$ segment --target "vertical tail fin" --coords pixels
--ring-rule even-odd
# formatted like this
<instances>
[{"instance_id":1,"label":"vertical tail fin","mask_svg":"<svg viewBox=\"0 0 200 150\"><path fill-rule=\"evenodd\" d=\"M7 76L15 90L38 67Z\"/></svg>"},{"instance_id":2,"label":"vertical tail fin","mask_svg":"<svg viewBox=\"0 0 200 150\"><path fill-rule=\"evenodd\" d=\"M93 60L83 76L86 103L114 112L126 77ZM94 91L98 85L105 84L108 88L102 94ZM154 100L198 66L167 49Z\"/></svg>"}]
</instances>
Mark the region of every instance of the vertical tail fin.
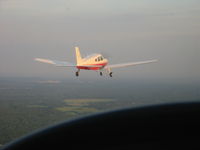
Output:
<instances>
[{"instance_id":1,"label":"vertical tail fin","mask_svg":"<svg viewBox=\"0 0 200 150\"><path fill-rule=\"evenodd\" d=\"M80 52L79 47L75 47L76 55L76 60L78 66L82 61L81 53Z\"/></svg>"}]
</instances>

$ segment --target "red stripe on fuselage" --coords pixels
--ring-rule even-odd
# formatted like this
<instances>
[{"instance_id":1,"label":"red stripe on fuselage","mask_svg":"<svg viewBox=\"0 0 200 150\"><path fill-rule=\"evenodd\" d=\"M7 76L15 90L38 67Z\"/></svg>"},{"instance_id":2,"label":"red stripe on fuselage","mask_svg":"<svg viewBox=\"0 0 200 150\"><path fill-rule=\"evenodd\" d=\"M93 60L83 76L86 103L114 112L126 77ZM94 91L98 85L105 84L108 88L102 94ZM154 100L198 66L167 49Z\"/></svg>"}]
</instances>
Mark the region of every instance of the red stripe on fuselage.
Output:
<instances>
[{"instance_id":1,"label":"red stripe on fuselage","mask_svg":"<svg viewBox=\"0 0 200 150\"><path fill-rule=\"evenodd\" d=\"M103 67L107 65L107 63L103 63L99 64L88 64L86 65L90 66L94 65L94 67L89 67L81 66L77 66L78 69L93 70L99 70L103 68ZM100 67L97 67L98 66Z\"/></svg>"}]
</instances>

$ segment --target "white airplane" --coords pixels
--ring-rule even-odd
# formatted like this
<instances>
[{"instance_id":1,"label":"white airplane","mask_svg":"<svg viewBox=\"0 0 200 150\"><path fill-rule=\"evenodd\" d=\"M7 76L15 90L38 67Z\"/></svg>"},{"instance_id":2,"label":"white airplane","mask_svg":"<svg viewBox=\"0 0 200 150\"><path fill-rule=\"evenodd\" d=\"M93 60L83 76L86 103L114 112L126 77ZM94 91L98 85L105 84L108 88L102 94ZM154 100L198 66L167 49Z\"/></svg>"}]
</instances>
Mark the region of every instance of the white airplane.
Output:
<instances>
[{"instance_id":1,"label":"white airplane","mask_svg":"<svg viewBox=\"0 0 200 150\"><path fill-rule=\"evenodd\" d=\"M80 52L79 47L75 47L76 55L76 64L63 61L52 60L48 59L39 58L35 58L35 61L40 61L38 62L46 63L61 67L75 67L79 70L76 72L76 76L79 76L79 73L81 69L88 70L92 70L99 71L101 76L104 74L102 72L106 70L111 78L113 73L112 71L111 73L111 69L114 68L118 68L131 66L143 64L152 63L158 61L156 60L141 61L137 62L131 62L119 64L108 65L108 60L105 58L100 54L93 54L88 56L84 58L81 57L81 53Z\"/></svg>"}]
</instances>

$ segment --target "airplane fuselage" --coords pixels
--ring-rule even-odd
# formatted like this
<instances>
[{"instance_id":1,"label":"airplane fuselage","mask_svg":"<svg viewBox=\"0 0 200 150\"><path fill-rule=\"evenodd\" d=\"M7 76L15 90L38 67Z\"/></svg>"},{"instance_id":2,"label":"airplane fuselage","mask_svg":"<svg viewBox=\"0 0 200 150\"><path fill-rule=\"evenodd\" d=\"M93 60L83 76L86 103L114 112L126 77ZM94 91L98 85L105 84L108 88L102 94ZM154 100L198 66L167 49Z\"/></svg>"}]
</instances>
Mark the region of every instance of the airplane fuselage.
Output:
<instances>
[{"instance_id":1,"label":"airplane fuselage","mask_svg":"<svg viewBox=\"0 0 200 150\"><path fill-rule=\"evenodd\" d=\"M87 57L82 59L81 62L78 63L77 66L78 69L93 70L100 70L104 68L108 63L108 60L104 58L101 54L92 54L94 55L87 56Z\"/></svg>"}]
</instances>

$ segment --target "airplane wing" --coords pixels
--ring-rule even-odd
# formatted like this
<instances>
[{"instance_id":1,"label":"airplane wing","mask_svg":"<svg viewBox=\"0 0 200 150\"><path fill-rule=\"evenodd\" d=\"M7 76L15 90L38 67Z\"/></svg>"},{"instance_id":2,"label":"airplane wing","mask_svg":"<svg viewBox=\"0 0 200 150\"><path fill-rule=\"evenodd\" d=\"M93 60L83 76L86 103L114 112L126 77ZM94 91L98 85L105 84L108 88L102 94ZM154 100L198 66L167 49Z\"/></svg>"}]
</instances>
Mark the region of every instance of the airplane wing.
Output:
<instances>
[{"instance_id":1,"label":"airplane wing","mask_svg":"<svg viewBox=\"0 0 200 150\"><path fill-rule=\"evenodd\" d=\"M39 58L35 58L35 61L42 62L42 63L46 63L61 67L76 67L76 64L70 63L71 62L60 61L47 59Z\"/></svg>"},{"instance_id":2,"label":"airplane wing","mask_svg":"<svg viewBox=\"0 0 200 150\"><path fill-rule=\"evenodd\" d=\"M126 63L118 64L109 65L105 66L105 69L112 68L118 68L132 66L137 65L150 63L157 62L157 60L147 60L149 61L144 61L134 62L130 62Z\"/></svg>"},{"instance_id":3,"label":"airplane wing","mask_svg":"<svg viewBox=\"0 0 200 150\"><path fill-rule=\"evenodd\" d=\"M39 58L35 58L35 61L42 62L42 63L46 63L61 67L77 67L77 65L69 62L61 61L47 59ZM101 67L98 65L79 65L79 67Z\"/></svg>"}]
</instances>

